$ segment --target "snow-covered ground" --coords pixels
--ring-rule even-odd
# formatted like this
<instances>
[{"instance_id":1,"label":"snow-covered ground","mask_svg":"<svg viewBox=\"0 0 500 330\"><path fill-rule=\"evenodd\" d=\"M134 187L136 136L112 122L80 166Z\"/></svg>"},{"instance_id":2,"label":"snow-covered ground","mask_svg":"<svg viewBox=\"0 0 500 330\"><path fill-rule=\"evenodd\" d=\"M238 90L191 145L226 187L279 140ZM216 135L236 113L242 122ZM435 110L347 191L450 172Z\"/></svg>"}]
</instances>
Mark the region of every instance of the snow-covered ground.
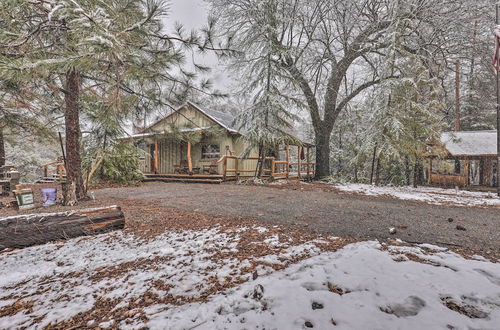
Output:
<instances>
[{"instance_id":1,"label":"snow-covered ground","mask_svg":"<svg viewBox=\"0 0 500 330\"><path fill-rule=\"evenodd\" d=\"M0 254L0 329L24 327L39 328L74 317L77 323L86 322L90 326L97 326L89 315L77 315L93 309L111 310L110 316L115 322L118 317L127 319L129 328L145 323L142 316L149 317L177 305L200 300L224 289L249 280L254 275L247 270L253 266L263 275L272 272L274 268L285 267L289 261L319 254L318 245L334 241L335 238L323 237L324 241L315 241L293 244L290 237L274 233L263 227L254 226L222 231L217 228L195 231L167 232L152 239L142 239L130 234L118 232L91 237L79 238L56 244L48 244ZM261 241L251 242L255 247L255 255L244 258L237 254L241 236L250 232L262 237ZM96 318L102 320L102 316L97 311Z\"/></svg>"},{"instance_id":2,"label":"snow-covered ground","mask_svg":"<svg viewBox=\"0 0 500 330\"><path fill-rule=\"evenodd\" d=\"M337 252L323 254L307 259L280 272L248 282L224 295L217 295L208 303L187 305L155 315L148 325L156 327L166 324L175 324L177 329L304 329L312 327L318 329L497 329L500 324L500 265L478 260L465 260L452 252L434 251L430 254L421 248L391 247L383 250L377 242L364 242L349 245ZM418 258L420 262L408 261Z\"/></svg>"},{"instance_id":3,"label":"snow-covered ground","mask_svg":"<svg viewBox=\"0 0 500 330\"><path fill-rule=\"evenodd\" d=\"M377 186L366 184L356 184L335 184L335 187L342 191L360 193L368 195L385 195L405 200L410 200L423 201L432 204L451 204L467 206L500 206L500 199L495 194L487 192L475 192L451 189L446 189L431 187L421 187L415 188L406 186L404 187Z\"/></svg>"},{"instance_id":4,"label":"snow-covered ground","mask_svg":"<svg viewBox=\"0 0 500 330\"><path fill-rule=\"evenodd\" d=\"M500 322L500 266L479 257L475 260L467 260L449 251L427 245L412 247L382 245L376 242L363 242L348 245L335 252L324 252L318 247L336 240L331 237L323 237L296 245L288 244L289 239L262 227L242 227L222 232L218 228L163 234L147 241L128 234L116 233L70 240L64 243L50 244L0 254L0 328L39 328L63 321L62 327L74 326L169 329L316 329L463 329L468 328L497 329ZM265 245L271 252L243 258L235 256L242 236L249 231L265 236L249 245ZM251 265L256 266L258 277L247 271Z\"/></svg>"}]
</instances>

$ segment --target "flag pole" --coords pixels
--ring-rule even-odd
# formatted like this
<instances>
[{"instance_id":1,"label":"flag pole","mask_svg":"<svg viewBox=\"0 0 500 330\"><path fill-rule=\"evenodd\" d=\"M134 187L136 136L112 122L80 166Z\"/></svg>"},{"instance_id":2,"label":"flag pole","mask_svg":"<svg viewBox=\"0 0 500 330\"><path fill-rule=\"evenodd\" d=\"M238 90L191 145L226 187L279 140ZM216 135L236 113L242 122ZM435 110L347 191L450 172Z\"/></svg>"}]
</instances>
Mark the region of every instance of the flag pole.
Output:
<instances>
[{"instance_id":1,"label":"flag pole","mask_svg":"<svg viewBox=\"0 0 500 330\"><path fill-rule=\"evenodd\" d=\"M498 62L496 65L496 94L497 102L496 100L497 123L497 158L496 173L497 193L500 197L500 76L498 68ZM496 13L496 25L495 29L496 33L495 33L497 52L499 45L499 37L497 33L499 22L499 6L497 3L495 7Z\"/></svg>"}]
</instances>

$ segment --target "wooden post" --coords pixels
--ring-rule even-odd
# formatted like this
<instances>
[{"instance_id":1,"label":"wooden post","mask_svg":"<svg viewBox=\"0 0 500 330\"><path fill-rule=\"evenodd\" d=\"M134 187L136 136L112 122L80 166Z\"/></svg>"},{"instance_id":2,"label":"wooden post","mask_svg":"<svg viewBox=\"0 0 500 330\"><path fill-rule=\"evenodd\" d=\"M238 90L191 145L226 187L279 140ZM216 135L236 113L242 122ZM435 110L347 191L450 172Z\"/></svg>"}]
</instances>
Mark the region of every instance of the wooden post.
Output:
<instances>
[{"instance_id":1,"label":"wooden post","mask_svg":"<svg viewBox=\"0 0 500 330\"><path fill-rule=\"evenodd\" d=\"M309 179L310 175L310 146L308 146L307 149L307 154L306 158L307 162L307 176Z\"/></svg>"},{"instance_id":2,"label":"wooden post","mask_svg":"<svg viewBox=\"0 0 500 330\"><path fill-rule=\"evenodd\" d=\"M59 177L62 182L63 176L63 164L57 164L58 171L59 173Z\"/></svg>"},{"instance_id":3,"label":"wooden post","mask_svg":"<svg viewBox=\"0 0 500 330\"><path fill-rule=\"evenodd\" d=\"M188 142L187 155L188 165L189 173L192 174L193 169L191 153L191 149L192 147L190 142Z\"/></svg>"},{"instance_id":4,"label":"wooden post","mask_svg":"<svg viewBox=\"0 0 500 330\"><path fill-rule=\"evenodd\" d=\"M497 63L496 68L496 103L497 125L497 153L496 175L497 195L500 196L500 78L499 67ZM495 10L496 10L496 25L498 26L500 23L499 6L497 2ZM500 39L497 35L496 40L497 43L496 47L499 47Z\"/></svg>"},{"instance_id":5,"label":"wooden post","mask_svg":"<svg viewBox=\"0 0 500 330\"><path fill-rule=\"evenodd\" d=\"M429 167L428 180L428 184L431 184L432 182L431 178L432 174L432 157L429 157Z\"/></svg>"},{"instance_id":6,"label":"wooden post","mask_svg":"<svg viewBox=\"0 0 500 330\"><path fill-rule=\"evenodd\" d=\"M457 132L461 130L460 106L460 77L461 73L460 68L460 62L458 59L455 63L456 68L455 85L455 120L454 131Z\"/></svg>"},{"instance_id":7,"label":"wooden post","mask_svg":"<svg viewBox=\"0 0 500 330\"><path fill-rule=\"evenodd\" d=\"M287 143L285 147L286 161L286 177L288 180L289 176L289 171L290 165L289 167L290 155L289 145Z\"/></svg>"},{"instance_id":8,"label":"wooden post","mask_svg":"<svg viewBox=\"0 0 500 330\"><path fill-rule=\"evenodd\" d=\"M299 181L301 178L301 146L297 146L297 154L298 170L298 175Z\"/></svg>"},{"instance_id":9,"label":"wooden post","mask_svg":"<svg viewBox=\"0 0 500 330\"><path fill-rule=\"evenodd\" d=\"M235 174L238 180L239 178L239 159L237 158L234 159L235 165Z\"/></svg>"},{"instance_id":10,"label":"wooden post","mask_svg":"<svg viewBox=\"0 0 500 330\"><path fill-rule=\"evenodd\" d=\"M464 160L464 167L465 185L466 187L469 186L469 177L470 163L468 158L467 156Z\"/></svg>"},{"instance_id":11,"label":"wooden post","mask_svg":"<svg viewBox=\"0 0 500 330\"><path fill-rule=\"evenodd\" d=\"M155 141L154 146L154 173L157 174L158 174L159 165L158 156L158 143L159 142Z\"/></svg>"},{"instance_id":12,"label":"wooden post","mask_svg":"<svg viewBox=\"0 0 500 330\"><path fill-rule=\"evenodd\" d=\"M227 157L224 157L223 164L223 179L226 180L227 172Z\"/></svg>"}]
</instances>

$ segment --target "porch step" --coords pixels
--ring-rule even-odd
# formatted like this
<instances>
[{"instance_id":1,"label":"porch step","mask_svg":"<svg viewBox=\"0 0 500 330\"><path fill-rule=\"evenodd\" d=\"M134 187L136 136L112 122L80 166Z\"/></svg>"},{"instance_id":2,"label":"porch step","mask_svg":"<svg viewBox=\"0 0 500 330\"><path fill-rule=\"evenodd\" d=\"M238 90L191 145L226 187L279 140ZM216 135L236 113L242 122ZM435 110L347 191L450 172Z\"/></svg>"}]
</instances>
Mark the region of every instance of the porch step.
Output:
<instances>
[{"instance_id":1,"label":"porch step","mask_svg":"<svg viewBox=\"0 0 500 330\"><path fill-rule=\"evenodd\" d=\"M221 175L198 174L188 175L190 174L150 174L148 173L143 175L148 178L172 178L193 179L223 179L223 176Z\"/></svg>"},{"instance_id":2,"label":"porch step","mask_svg":"<svg viewBox=\"0 0 500 330\"><path fill-rule=\"evenodd\" d=\"M219 184L223 182L223 180L221 179L214 179L192 178L184 177L186 178L165 177L152 177L146 176L143 180L143 182L173 182L194 183L198 183L215 184Z\"/></svg>"}]
</instances>

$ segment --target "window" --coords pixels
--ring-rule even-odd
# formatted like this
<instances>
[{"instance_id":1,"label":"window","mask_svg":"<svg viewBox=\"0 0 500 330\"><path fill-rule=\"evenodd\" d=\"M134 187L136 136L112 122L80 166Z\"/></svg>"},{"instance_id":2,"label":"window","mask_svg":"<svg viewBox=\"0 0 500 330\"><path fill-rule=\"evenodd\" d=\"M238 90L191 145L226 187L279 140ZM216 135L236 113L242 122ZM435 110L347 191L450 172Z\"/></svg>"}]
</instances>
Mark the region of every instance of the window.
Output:
<instances>
[{"instance_id":1,"label":"window","mask_svg":"<svg viewBox=\"0 0 500 330\"><path fill-rule=\"evenodd\" d=\"M220 145L210 144L208 145L202 145L202 159L207 159L220 158Z\"/></svg>"},{"instance_id":2,"label":"window","mask_svg":"<svg viewBox=\"0 0 500 330\"><path fill-rule=\"evenodd\" d=\"M464 167L465 165L463 160L457 160L447 159L443 160L435 159L432 164L432 172L436 174L449 175L464 175Z\"/></svg>"}]
</instances>

